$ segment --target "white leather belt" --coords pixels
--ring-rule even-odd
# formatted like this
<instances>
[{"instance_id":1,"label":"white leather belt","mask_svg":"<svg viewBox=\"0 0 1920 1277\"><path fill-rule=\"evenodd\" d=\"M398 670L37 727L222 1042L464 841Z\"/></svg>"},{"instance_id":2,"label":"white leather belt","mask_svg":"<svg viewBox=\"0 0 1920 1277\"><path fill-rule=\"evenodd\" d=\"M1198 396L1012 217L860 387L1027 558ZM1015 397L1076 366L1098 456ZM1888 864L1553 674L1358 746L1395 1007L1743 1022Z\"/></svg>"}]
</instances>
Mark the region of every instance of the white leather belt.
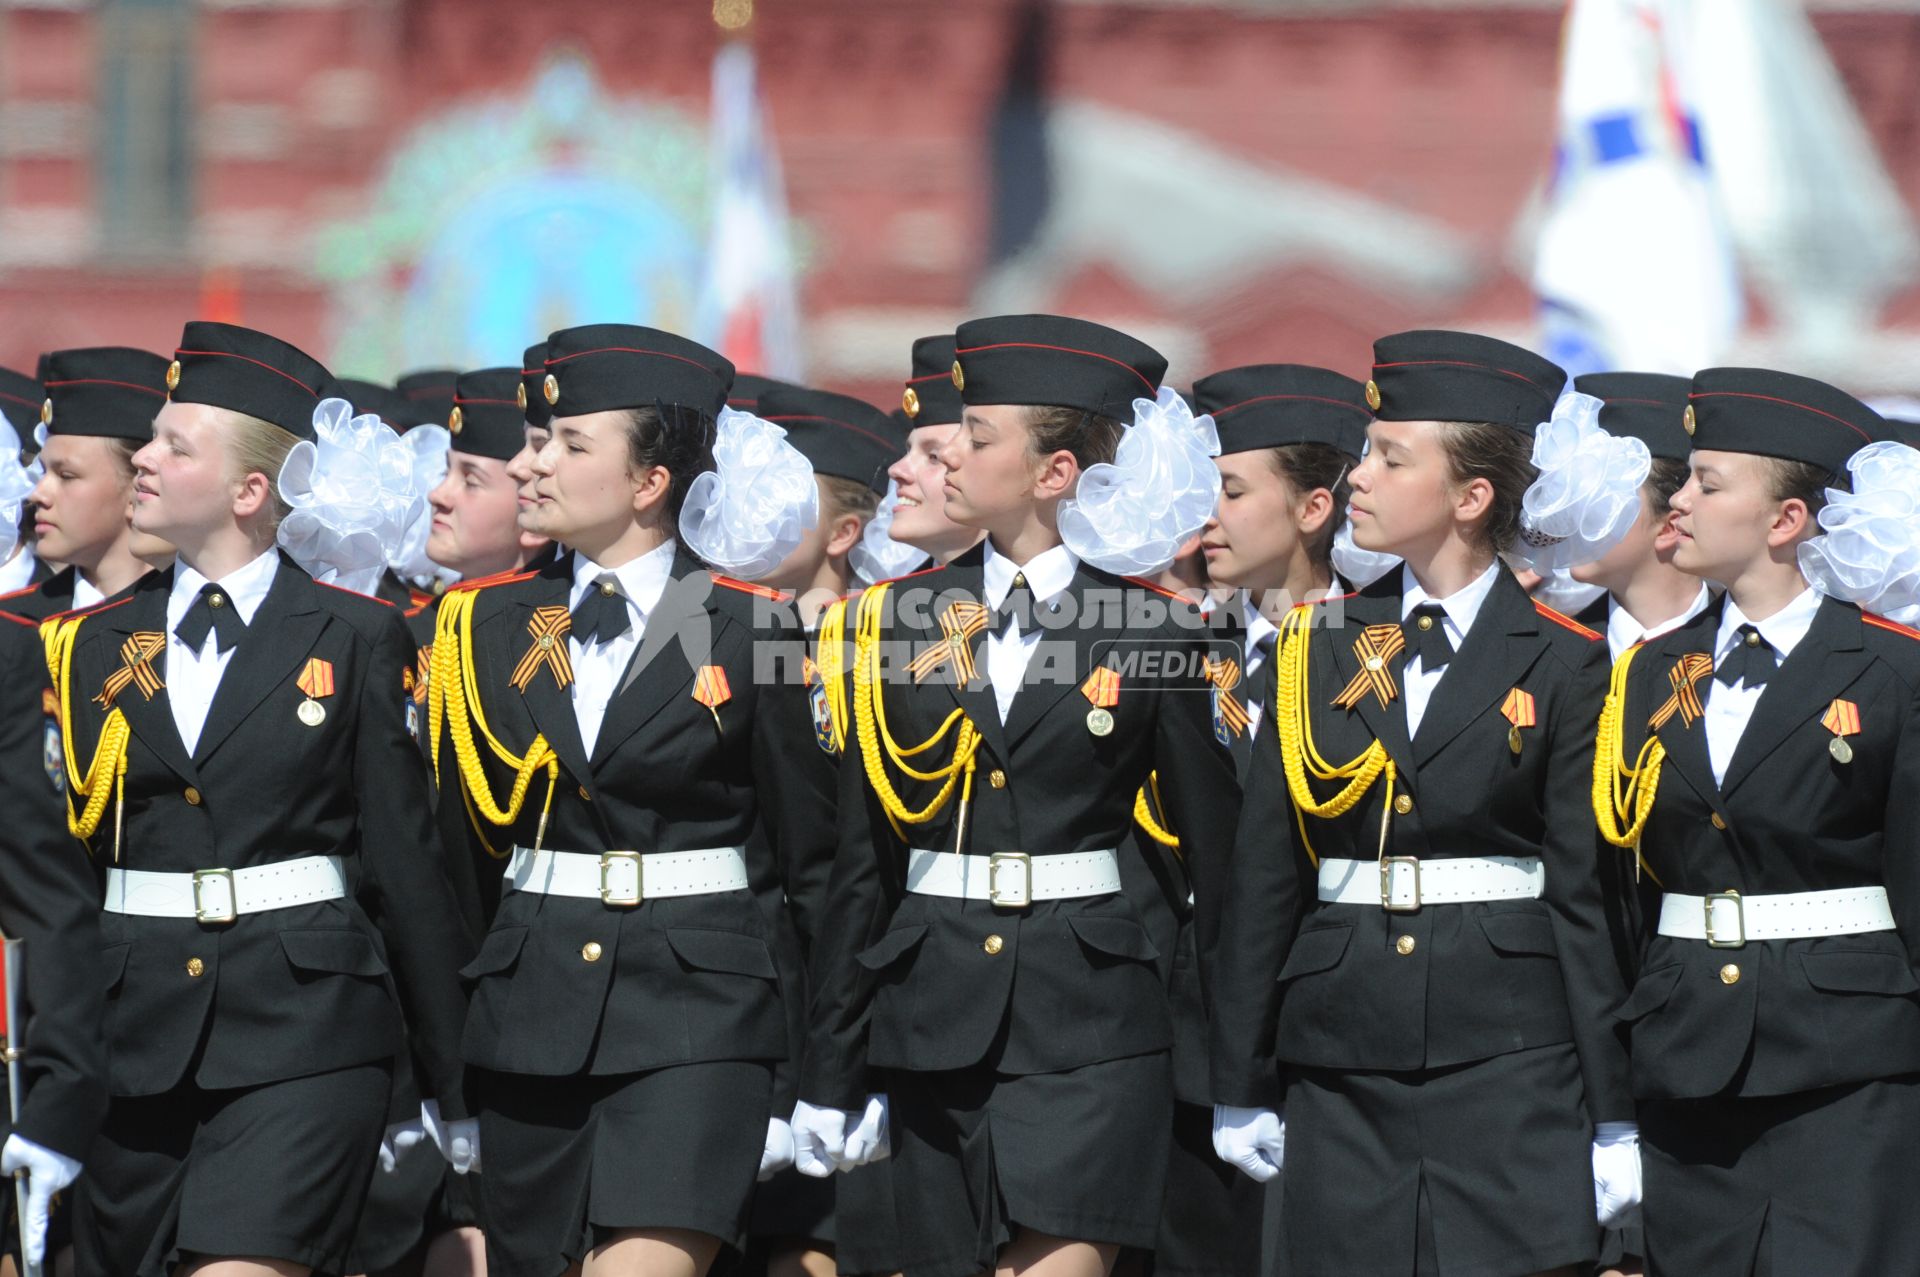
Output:
<instances>
[{"instance_id":1,"label":"white leather belt","mask_svg":"<svg viewBox=\"0 0 1920 1277\"><path fill-rule=\"evenodd\" d=\"M1738 948L1749 941L1816 937L1896 930L1885 887L1873 887L1747 896L1732 891L1704 896L1664 893L1657 931L1667 937L1704 941L1713 948Z\"/></svg>"},{"instance_id":2,"label":"white leather belt","mask_svg":"<svg viewBox=\"0 0 1920 1277\"><path fill-rule=\"evenodd\" d=\"M187 873L108 869L103 907L107 912L148 917L193 919L203 923L229 924L243 915L343 898L349 894L342 859L337 856L311 856L233 870L214 868Z\"/></svg>"},{"instance_id":3,"label":"white leather belt","mask_svg":"<svg viewBox=\"0 0 1920 1277\"><path fill-rule=\"evenodd\" d=\"M1033 855L1017 852L978 855L941 852L916 848L910 850L907 869L906 889L917 894L986 901L1002 907L1021 907L1037 901L1110 895L1122 890L1116 851L1107 849L1075 853Z\"/></svg>"},{"instance_id":4,"label":"white leather belt","mask_svg":"<svg viewBox=\"0 0 1920 1277\"><path fill-rule=\"evenodd\" d=\"M1413 912L1427 905L1538 898L1544 893L1545 869L1539 857L1489 857L1421 858L1393 855L1376 860L1325 859L1319 863L1317 896L1323 902L1376 906L1389 912Z\"/></svg>"},{"instance_id":5,"label":"white leather belt","mask_svg":"<svg viewBox=\"0 0 1920 1277\"><path fill-rule=\"evenodd\" d=\"M514 847L504 877L507 890L597 900L609 906L634 907L646 900L711 894L744 889L749 886L744 847L731 847L652 853L617 850L598 854Z\"/></svg>"}]
</instances>

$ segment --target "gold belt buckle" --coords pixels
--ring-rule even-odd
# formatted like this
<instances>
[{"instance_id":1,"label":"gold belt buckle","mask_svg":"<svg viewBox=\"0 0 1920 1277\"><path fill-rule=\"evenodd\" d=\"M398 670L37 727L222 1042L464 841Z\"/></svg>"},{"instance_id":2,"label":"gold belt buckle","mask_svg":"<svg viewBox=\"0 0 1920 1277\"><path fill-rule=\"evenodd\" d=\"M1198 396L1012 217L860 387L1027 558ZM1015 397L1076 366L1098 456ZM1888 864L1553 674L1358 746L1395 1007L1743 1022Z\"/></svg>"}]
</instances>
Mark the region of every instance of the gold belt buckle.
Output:
<instances>
[{"instance_id":1,"label":"gold belt buckle","mask_svg":"<svg viewBox=\"0 0 1920 1277\"><path fill-rule=\"evenodd\" d=\"M1421 907L1421 875L1419 858L1412 856L1384 856L1379 860L1381 909L1390 913L1416 913ZM1393 898L1394 868L1400 865L1410 866L1413 874L1413 896L1410 903L1396 903Z\"/></svg>"},{"instance_id":2,"label":"gold belt buckle","mask_svg":"<svg viewBox=\"0 0 1920 1277\"><path fill-rule=\"evenodd\" d=\"M1729 891L1709 894L1703 897L1704 926L1706 942L1710 948L1719 949L1741 948L1747 943L1744 924L1744 906L1738 891ZM1715 924L1715 905L1722 902L1731 903L1734 908L1739 937L1731 939L1722 939L1717 936Z\"/></svg>"},{"instance_id":3,"label":"gold belt buckle","mask_svg":"<svg viewBox=\"0 0 1920 1277\"><path fill-rule=\"evenodd\" d=\"M990 902L997 907L1019 908L1032 903L1032 863L1029 854L1015 851L992 854L989 858L988 873L988 889ZM1015 888L1002 890L1001 879L1002 871L1018 871L1018 881Z\"/></svg>"},{"instance_id":4,"label":"gold belt buckle","mask_svg":"<svg viewBox=\"0 0 1920 1277\"><path fill-rule=\"evenodd\" d=\"M602 903L609 906L627 908L637 907L644 900L643 877L643 863L641 854L635 851L606 851L599 857L599 893ZM616 890L612 884L610 871L616 864L632 864L632 891Z\"/></svg>"},{"instance_id":5,"label":"gold belt buckle","mask_svg":"<svg viewBox=\"0 0 1920 1277\"><path fill-rule=\"evenodd\" d=\"M195 871L192 875L192 891L196 922L227 926L237 920L237 894L232 871L224 867ZM208 909L205 890L208 883L224 883L225 890L224 908Z\"/></svg>"}]
</instances>

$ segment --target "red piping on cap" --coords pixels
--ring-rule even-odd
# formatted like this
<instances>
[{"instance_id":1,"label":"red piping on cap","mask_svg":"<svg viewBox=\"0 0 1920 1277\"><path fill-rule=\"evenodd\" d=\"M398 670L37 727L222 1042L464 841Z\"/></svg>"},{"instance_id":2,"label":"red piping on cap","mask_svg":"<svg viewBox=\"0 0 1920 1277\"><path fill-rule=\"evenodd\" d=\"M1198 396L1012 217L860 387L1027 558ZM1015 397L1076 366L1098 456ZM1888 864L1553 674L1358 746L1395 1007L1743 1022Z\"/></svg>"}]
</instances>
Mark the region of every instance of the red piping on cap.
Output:
<instances>
[{"instance_id":1,"label":"red piping on cap","mask_svg":"<svg viewBox=\"0 0 1920 1277\"><path fill-rule=\"evenodd\" d=\"M951 370L944 372L924 375L907 379L904 385L913 385L921 382L951 380Z\"/></svg>"},{"instance_id":2,"label":"red piping on cap","mask_svg":"<svg viewBox=\"0 0 1920 1277\"><path fill-rule=\"evenodd\" d=\"M42 384L47 388L87 385L109 385L150 394L164 399L168 395L164 389L109 379L69 379L71 380L49 381Z\"/></svg>"},{"instance_id":3,"label":"red piping on cap","mask_svg":"<svg viewBox=\"0 0 1920 1277\"><path fill-rule=\"evenodd\" d=\"M854 424L815 414L790 414L786 415L765 417L760 419L770 422L818 421L845 429L864 436L890 450L896 449L898 445Z\"/></svg>"},{"instance_id":4,"label":"red piping on cap","mask_svg":"<svg viewBox=\"0 0 1920 1277\"><path fill-rule=\"evenodd\" d=\"M175 352L176 358L183 355L207 357L224 357L240 359L283 377L315 397L319 397L318 392L288 373L262 361L246 356L230 352L177 349Z\"/></svg>"},{"instance_id":5,"label":"red piping on cap","mask_svg":"<svg viewBox=\"0 0 1920 1277\"><path fill-rule=\"evenodd\" d=\"M1711 392L1689 393L1689 401L1713 397L1735 397L1779 404L1809 412L1829 419L1853 431L1869 442L1873 442L1872 437L1863 430L1843 418L1808 405L1777 397L1743 392Z\"/></svg>"},{"instance_id":6,"label":"red piping on cap","mask_svg":"<svg viewBox=\"0 0 1920 1277\"><path fill-rule=\"evenodd\" d=\"M480 404L510 407L518 409L520 405L517 400L510 400L491 398L461 398L456 394L453 402L457 405Z\"/></svg>"},{"instance_id":7,"label":"red piping on cap","mask_svg":"<svg viewBox=\"0 0 1920 1277\"><path fill-rule=\"evenodd\" d=\"M34 401L4 392L0 392L0 398L37 410L40 405Z\"/></svg>"},{"instance_id":8,"label":"red piping on cap","mask_svg":"<svg viewBox=\"0 0 1920 1277\"><path fill-rule=\"evenodd\" d=\"M634 348L612 347L594 349L576 352L547 360L546 367L550 369L557 364L576 358L603 353L627 353L671 359L691 365L718 378L717 370L688 357L668 353Z\"/></svg>"},{"instance_id":9,"label":"red piping on cap","mask_svg":"<svg viewBox=\"0 0 1920 1277\"><path fill-rule=\"evenodd\" d=\"M403 392L404 397L413 400L428 397L454 393L454 388L450 386L429 386L427 387L419 387Z\"/></svg>"},{"instance_id":10,"label":"red piping on cap","mask_svg":"<svg viewBox=\"0 0 1920 1277\"><path fill-rule=\"evenodd\" d=\"M1479 364L1466 361L1436 360L1406 361L1394 363L1372 365L1375 372L1383 369L1422 366L1449 366L1496 372L1522 381L1544 392L1544 387L1523 374L1489 365Z\"/></svg>"},{"instance_id":11,"label":"red piping on cap","mask_svg":"<svg viewBox=\"0 0 1920 1277\"><path fill-rule=\"evenodd\" d=\"M1315 402L1353 410L1364 416L1371 416L1370 411L1363 406L1332 398L1308 395L1270 395L1257 397L1212 410L1207 415L1217 417L1254 404L1276 401L1300 401Z\"/></svg>"},{"instance_id":12,"label":"red piping on cap","mask_svg":"<svg viewBox=\"0 0 1920 1277\"><path fill-rule=\"evenodd\" d=\"M1039 349L1100 359L1125 369L1147 386L1150 393L1157 393L1157 387L1136 369L1123 361L1101 353L1038 343L1018 342L1008 342L979 347L956 349L956 355L972 354L1001 349L1018 348Z\"/></svg>"}]
</instances>

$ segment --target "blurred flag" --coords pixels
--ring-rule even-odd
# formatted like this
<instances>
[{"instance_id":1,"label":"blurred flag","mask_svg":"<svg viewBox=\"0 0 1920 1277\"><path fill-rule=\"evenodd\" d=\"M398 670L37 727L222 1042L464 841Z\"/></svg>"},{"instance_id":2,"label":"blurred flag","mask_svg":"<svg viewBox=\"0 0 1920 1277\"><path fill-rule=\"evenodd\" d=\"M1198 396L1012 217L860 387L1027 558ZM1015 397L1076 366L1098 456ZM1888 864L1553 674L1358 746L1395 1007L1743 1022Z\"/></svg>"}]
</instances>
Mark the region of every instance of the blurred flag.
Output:
<instances>
[{"instance_id":1,"label":"blurred flag","mask_svg":"<svg viewBox=\"0 0 1920 1277\"><path fill-rule=\"evenodd\" d=\"M1622 368L1685 375L1720 362L1741 324L1741 293L1730 244L1719 215L1698 119L1684 86L1690 0L1571 0L1564 32L1555 168L1535 252L1533 284L1540 303L1544 351L1573 374Z\"/></svg>"},{"instance_id":2,"label":"blurred flag","mask_svg":"<svg viewBox=\"0 0 1920 1277\"><path fill-rule=\"evenodd\" d=\"M988 246L990 267L1012 261L1035 240L1048 214L1053 186L1048 141L1048 68L1051 49L1049 0L1028 0L1014 15L1005 78L991 120L989 137L992 190Z\"/></svg>"},{"instance_id":3,"label":"blurred flag","mask_svg":"<svg viewBox=\"0 0 1920 1277\"><path fill-rule=\"evenodd\" d=\"M713 65L710 146L715 188L711 236L698 320L700 339L723 354L740 369L792 381L802 380L802 359L798 344L793 264L787 236L787 216L780 162L765 130L752 49L743 39L723 42Z\"/></svg>"}]
</instances>

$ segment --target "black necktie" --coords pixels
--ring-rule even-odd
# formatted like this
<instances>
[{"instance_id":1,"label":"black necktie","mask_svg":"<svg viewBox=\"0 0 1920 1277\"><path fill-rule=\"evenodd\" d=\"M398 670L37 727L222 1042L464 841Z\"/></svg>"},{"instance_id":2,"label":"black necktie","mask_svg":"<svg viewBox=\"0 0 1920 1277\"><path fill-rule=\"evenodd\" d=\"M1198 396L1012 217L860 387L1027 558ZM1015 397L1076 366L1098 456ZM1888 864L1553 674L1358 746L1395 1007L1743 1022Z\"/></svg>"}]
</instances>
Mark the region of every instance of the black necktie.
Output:
<instances>
[{"instance_id":1,"label":"black necktie","mask_svg":"<svg viewBox=\"0 0 1920 1277\"><path fill-rule=\"evenodd\" d=\"M571 635L583 643L610 641L626 633L631 625L628 603L614 574L606 573L597 578L593 586L573 609L571 615Z\"/></svg>"},{"instance_id":2,"label":"black necktie","mask_svg":"<svg viewBox=\"0 0 1920 1277\"><path fill-rule=\"evenodd\" d=\"M1428 603L1417 606L1403 625L1409 647L1417 654L1425 671L1432 672L1444 667L1453 657L1454 650L1445 632L1445 611L1439 604Z\"/></svg>"},{"instance_id":3,"label":"black necktie","mask_svg":"<svg viewBox=\"0 0 1920 1277\"><path fill-rule=\"evenodd\" d=\"M218 586L210 583L203 587L174 632L187 647L196 653L200 651L210 630L215 634L217 650L223 654L235 647L246 631L246 623L238 613L230 596Z\"/></svg>"},{"instance_id":4,"label":"black necktie","mask_svg":"<svg viewBox=\"0 0 1920 1277\"><path fill-rule=\"evenodd\" d=\"M1750 688L1763 687L1779 664L1777 651L1762 637L1755 626L1748 624L1740 626L1737 633L1740 641L1715 669L1714 676L1717 681L1731 688L1743 683Z\"/></svg>"},{"instance_id":5,"label":"black necktie","mask_svg":"<svg viewBox=\"0 0 1920 1277\"><path fill-rule=\"evenodd\" d=\"M1005 631L1010 621L1017 617L1020 622L1022 633L1028 632L1033 626L1034 598L1023 573L1016 573L1007 595L994 615L992 633L998 635Z\"/></svg>"},{"instance_id":6,"label":"black necktie","mask_svg":"<svg viewBox=\"0 0 1920 1277\"><path fill-rule=\"evenodd\" d=\"M1245 699L1250 713L1264 713L1264 704L1270 688L1275 684L1271 664L1277 634L1267 633L1255 642L1253 652L1249 654Z\"/></svg>"}]
</instances>

